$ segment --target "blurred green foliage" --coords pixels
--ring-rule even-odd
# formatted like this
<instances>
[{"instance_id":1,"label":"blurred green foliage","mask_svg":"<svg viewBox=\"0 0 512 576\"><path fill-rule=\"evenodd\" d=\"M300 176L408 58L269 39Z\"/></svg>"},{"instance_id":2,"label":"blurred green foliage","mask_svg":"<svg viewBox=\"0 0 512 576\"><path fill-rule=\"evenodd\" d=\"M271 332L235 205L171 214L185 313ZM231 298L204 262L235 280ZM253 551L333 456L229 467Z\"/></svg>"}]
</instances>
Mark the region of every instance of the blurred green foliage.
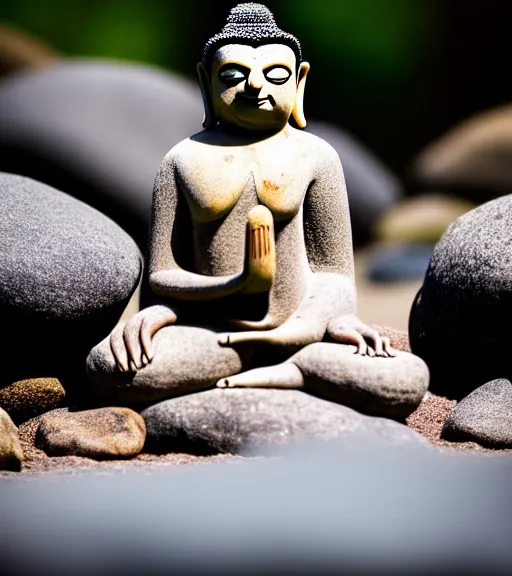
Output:
<instances>
[{"instance_id":1,"label":"blurred green foliage","mask_svg":"<svg viewBox=\"0 0 512 576\"><path fill-rule=\"evenodd\" d=\"M316 117L340 124L357 134L392 164L401 163L399 119L407 123L408 110L407 91L428 63L429 41L432 37L433 9L432 0L287 0L269 0L265 3L274 13L279 26L295 34L302 43L305 57L313 65L308 87L307 112ZM236 1L216 0L0 0L0 18L35 36L69 56L108 57L156 64L194 78L195 64L200 57L204 43L209 36L220 30L227 14ZM390 146L390 132L397 145Z\"/></svg>"}]
</instances>

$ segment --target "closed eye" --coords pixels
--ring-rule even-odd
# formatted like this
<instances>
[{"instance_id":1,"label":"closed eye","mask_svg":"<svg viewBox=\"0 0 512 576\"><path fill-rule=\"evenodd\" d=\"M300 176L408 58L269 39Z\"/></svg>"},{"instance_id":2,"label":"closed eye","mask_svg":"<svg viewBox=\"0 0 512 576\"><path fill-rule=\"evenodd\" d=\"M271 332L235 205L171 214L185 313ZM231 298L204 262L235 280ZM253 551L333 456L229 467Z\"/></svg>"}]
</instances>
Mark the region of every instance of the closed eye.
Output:
<instances>
[{"instance_id":1,"label":"closed eye","mask_svg":"<svg viewBox=\"0 0 512 576\"><path fill-rule=\"evenodd\" d=\"M285 67L281 66L274 66L264 71L264 75L269 82L276 84L283 84L287 82L291 75L291 70Z\"/></svg>"},{"instance_id":2,"label":"closed eye","mask_svg":"<svg viewBox=\"0 0 512 576\"><path fill-rule=\"evenodd\" d=\"M248 69L238 66L231 65L227 65L222 67L218 74L219 79L224 83L230 86L234 86L247 78L248 74Z\"/></svg>"}]
</instances>

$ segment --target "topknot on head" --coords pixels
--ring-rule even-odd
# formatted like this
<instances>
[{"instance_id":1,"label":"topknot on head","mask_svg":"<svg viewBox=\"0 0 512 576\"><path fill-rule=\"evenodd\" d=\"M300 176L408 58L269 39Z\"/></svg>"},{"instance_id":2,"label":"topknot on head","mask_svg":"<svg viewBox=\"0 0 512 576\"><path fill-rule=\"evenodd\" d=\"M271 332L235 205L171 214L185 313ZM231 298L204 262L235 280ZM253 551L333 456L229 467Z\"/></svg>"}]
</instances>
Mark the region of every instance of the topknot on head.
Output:
<instances>
[{"instance_id":1,"label":"topknot on head","mask_svg":"<svg viewBox=\"0 0 512 576\"><path fill-rule=\"evenodd\" d=\"M227 19L227 26L234 25L234 26L254 23L264 25L276 26L274 17L270 10L265 6L261 4L251 2L251 3L238 4L238 5L231 9Z\"/></svg>"},{"instance_id":2,"label":"topknot on head","mask_svg":"<svg viewBox=\"0 0 512 576\"><path fill-rule=\"evenodd\" d=\"M216 50L224 45L233 43L248 44L252 46L274 43L286 44L295 52L298 66L302 59L302 54L299 41L292 35L281 30L277 25L271 11L264 5L250 2L238 5L231 9L226 23L221 32L209 39L206 44L203 55L203 62L208 68Z\"/></svg>"}]
</instances>

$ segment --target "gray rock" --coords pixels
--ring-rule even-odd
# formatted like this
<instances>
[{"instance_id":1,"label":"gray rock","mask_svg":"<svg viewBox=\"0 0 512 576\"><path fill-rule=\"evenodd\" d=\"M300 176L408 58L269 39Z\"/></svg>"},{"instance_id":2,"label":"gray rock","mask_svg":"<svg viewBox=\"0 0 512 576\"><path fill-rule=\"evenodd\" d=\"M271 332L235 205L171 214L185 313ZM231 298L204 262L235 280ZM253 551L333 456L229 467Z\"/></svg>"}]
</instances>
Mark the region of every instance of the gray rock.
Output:
<instances>
[{"instance_id":1,"label":"gray rock","mask_svg":"<svg viewBox=\"0 0 512 576\"><path fill-rule=\"evenodd\" d=\"M397 177L375 156L361 143L340 128L324 123L309 120L306 130L316 135L327 141L337 151L343 166L347 188L353 236L355 244L362 244L371 239L377 219L403 195L403 189Z\"/></svg>"},{"instance_id":2,"label":"gray rock","mask_svg":"<svg viewBox=\"0 0 512 576\"><path fill-rule=\"evenodd\" d=\"M127 408L115 407L109 407L77 412L71 412L67 409L54 410L38 417L39 424L36 434L36 446L42 449L50 456L79 456L97 459L105 459L128 458L136 456L143 448L146 432L144 421L139 414Z\"/></svg>"},{"instance_id":3,"label":"gray rock","mask_svg":"<svg viewBox=\"0 0 512 576\"><path fill-rule=\"evenodd\" d=\"M4 342L4 357L10 360L3 370L2 378L6 383L45 374L58 377L65 386L84 372L85 359L90 348L111 330L120 316L137 284L142 265L142 258L133 240L111 220L85 204L57 190L28 178L10 174L0 174L0 193L2 209L0 213L0 315L3 331L10 336Z\"/></svg>"},{"instance_id":4,"label":"gray rock","mask_svg":"<svg viewBox=\"0 0 512 576\"><path fill-rule=\"evenodd\" d=\"M412 352L425 359L431 374L430 388L433 392L453 398L462 398L484 382L501 377L512 378L512 365L509 358L512 341L512 257L510 253L512 242L512 196L508 195L480 206L457 219L447 230L436 247L428 268L423 285L412 306L409 323L409 334Z\"/></svg>"},{"instance_id":5,"label":"gray rock","mask_svg":"<svg viewBox=\"0 0 512 576\"><path fill-rule=\"evenodd\" d=\"M3 81L0 86L0 170L26 175L65 191L100 210L119 224L145 249L154 179L162 158L176 143L201 130L202 102L198 87L184 79L155 67L100 60L76 60L59 62L45 69L18 74Z\"/></svg>"},{"instance_id":6,"label":"gray rock","mask_svg":"<svg viewBox=\"0 0 512 576\"><path fill-rule=\"evenodd\" d=\"M443 437L449 440L464 441L473 441L492 448L512 448L512 385L510 381L505 379L498 379L487 383L474 391L456 405L449 414L443 429Z\"/></svg>"},{"instance_id":7,"label":"gray rock","mask_svg":"<svg viewBox=\"0 0 512 576\"><path fill-rule=\"evenodd\" d=\"M147 447L157 452L180 451L207 453L223 452L241 454L255 454L271 446L291 443L307 439L335 440L341 437L362 436L385 438L394 444L427 443L424 439L415 432L403 425L386 419L364 416L350 409L295 390L255 389L215 389L165 401L147 408L142 412L147 428Z\"/></svg>"},{"instance_id":8,"label":"gray rock","mask_svg":"<svg viewBox=\"0 0 512 576\"><path fill-rule=\"evenodd\" d=\"M424 361L415 355L405 352L397 352L396 356L389 358L364 356L354 353L356 347L333 343L322 342L309 345L289 359L300 368L308 391L327 399L362 412L373 415L400 419L404 419L412 413L421 402L427 390L429 382L429 371Z\"/></svg>"},{"instance_id":9,"label":"gray rock","mask_svg":"<svg viewBox=\"0 0 512 576\"><path fill-rule=\"evenodd\" d=\"M7 413L0 407L0 470L20 471L23 458L23 453L19 439L17 428Z\"/></svg>"}]
</instances>

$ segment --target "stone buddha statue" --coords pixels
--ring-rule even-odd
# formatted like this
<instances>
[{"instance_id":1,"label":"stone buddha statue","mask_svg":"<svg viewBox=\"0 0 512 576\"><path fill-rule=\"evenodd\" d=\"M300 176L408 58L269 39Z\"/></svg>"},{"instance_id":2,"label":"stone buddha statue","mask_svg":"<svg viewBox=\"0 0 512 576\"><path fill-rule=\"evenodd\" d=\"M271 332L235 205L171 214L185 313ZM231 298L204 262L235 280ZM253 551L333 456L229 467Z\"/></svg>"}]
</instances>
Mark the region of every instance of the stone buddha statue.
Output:
<instances>
[{"instance_id":1,"label":"stone buddha statue","mask_svg":"<svg viewBox=\"0 0 512 576\"><path fill-rule=\"evenodd\" d=\"M264 5L249 3L233 7L221 32L208 40L197 68L204 105L204 130L179 143L164 158L155 180L149 250L149 284L162 303L147 308L115 327L110 336L92 350L88 359L88 373L95 390L119 401L151 402L213 387L267 386L288 388L317 387L314 391L338 402L339 376L347 356L357 354L367 372L377 374L384 364L400 366L409 355L393 351L388 340L357 318L352 241L346 188L340 159L332 147L321 139L302 130L306 124L303 108L305 86L310 66L303 60L299 40L277 27L272 14ZM416 393L418 404L427 387Z\"/></svg>"}]
</instances>

